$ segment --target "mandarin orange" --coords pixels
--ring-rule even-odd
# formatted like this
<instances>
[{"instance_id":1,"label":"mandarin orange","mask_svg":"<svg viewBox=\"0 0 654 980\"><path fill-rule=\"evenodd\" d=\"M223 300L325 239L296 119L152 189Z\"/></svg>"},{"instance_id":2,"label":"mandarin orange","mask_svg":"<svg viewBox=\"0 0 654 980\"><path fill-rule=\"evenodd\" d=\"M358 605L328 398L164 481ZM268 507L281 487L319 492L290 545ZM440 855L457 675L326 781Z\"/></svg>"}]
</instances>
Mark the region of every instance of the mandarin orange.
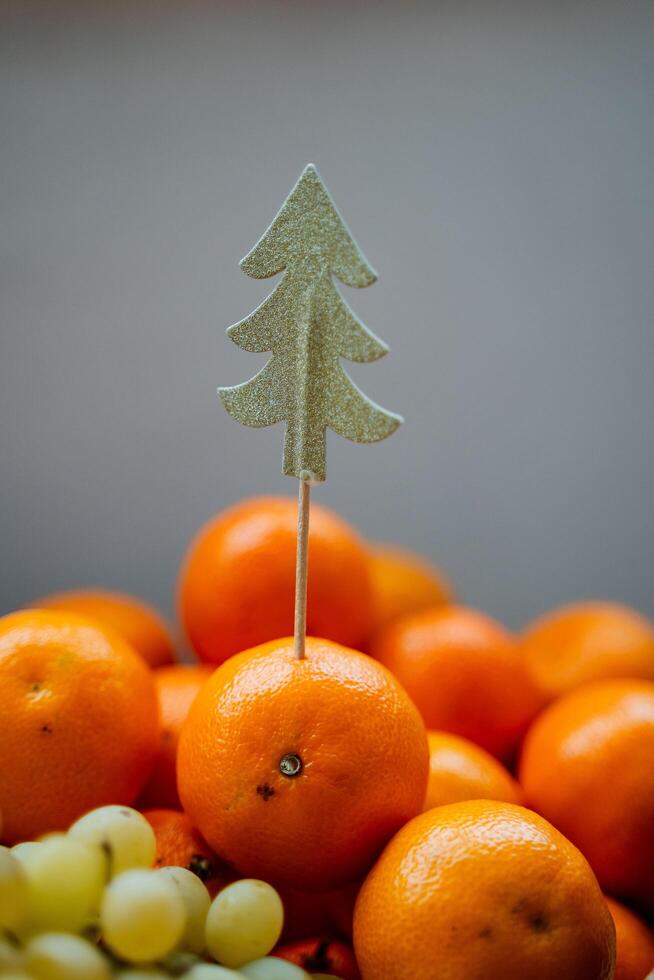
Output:
<instances>
[{"instance_id":1,"label":"mandarin orange","mask_svg":"<svg viewBox=\"0 0 654 980\"><path fill-rule=\"evenodd\" d=\"M601 884L609 893L654 906L654 682L614 680L585 685L549 706L536 721L526 737L521 758L519 777L528 803L560 829L587 857Z\"/></svg>"},{"instance_id":2,"label":"mandarin orange","mask_svg":"<svg viewBox=\"0 0 654 980\"><path fill-rule=\"evenodd\" d=\"M16 612L0 619L0 806L4 820L3 836L9 843L32 838L49 831L64 829L86 811L107 803L131 803L148 777L158 749L159 729L156 694L149 667L117 633L105 629L99 622L63 611L38 609Z\"/></svg>"},{"instance_id":3,"label":"mandarin orange","mask_svg":"<svg viewBox=\"0 0 654 980\"><path fill-rule=\"evenodd\" d=\"M235 876L215 854L185 813L169 809L142 810L144 816L153 828L156 840L155 867L173 866L186 868L191 871L206 884L212 894L234 880Z\"/></svg>"},{"instance_id":4,"label":"mandarin orange","mask_svg":"<svg viewBox=\"0 0 654 980\"><path fill-rule=\"evenodd\" d=\"M175 661L175 650L169 627L165 620L153 607L136 597L121 593L96 589L59 592L46 595L31 603L32 608L46 608L63 610L89 617L118 632L150 666L155 668Z\"/></svg>"},{"instance_id":5,"label":"mandarin orange","mask_svg":"<svg viewBox=\"0 0 654 980\"><path fill-rule=\"evenodd\" d=\"M181 734L178 753L178 783L182 804L211 847L243 874L311 892L338 886L362 874L391 835L422 807L427 782L428 756L426 730L415 707L392 675L370 657L328 641L308 638L305 659L295 659L292 639L273 641L229 659L214 673L195 700Z\"/></svg>"},{"instance_id":6,"label":"mandarin orange","mask_svg":"<svg viewBox=\"0 0 654 980\"><path fill-rule=\"evenodd\" d=\"M636 611L625 606L607 602L587 602L572 604L553 611L532 623L520 638L519 647L531 676L546 700L551 701L583 683L610 678L629 678L654 680L654 624Z\"/></svg>"},{"instance_id":7,"label":"mandarin orange","mask_svg":"<svg viewBox=\"0 0 654 980\"><path fill-rule=\"evenodd\" d=\"M510 756L539 707L540 699L527 675L513 639L503 627L482 613L459 605L426 610L403 618L379 632L370 652L395 674L421 712L428 728L445 731L465 737L502 759Z\"/></svg>"},{"instance_id":8,"label":"mandarin orange","mask_svg":"<svg viewBox=\"0 0 654 980\"><path fill-rule=\"evenodd\" d=\"M492 980L612 980L615 960L615 933L611 917L594 875L581 853L543 818L517 805L488 801L466 801L429 810L408 823L387 846L364 883L355 908L354 947L363 980L435 980L471 980L484 977Z\"/></svg>"},{"instance_id":9,"label":"mandarin orange","mask_svg":"<svg viewBox=\"0 0 654 980\"><path fill-rule=\"evenodd\" d=\"M201 687L211 675L213 667L205 665L174 665L153 671L153 677L157 691L160 713L161 733L160 750L151 775L139 799L139 806L153 808L176 808L180 806L177 784L176 760L179 735L190 708Z\"/></svg>"},{"instance_id":10,"label":"mandarin orange","mask_svg":"<svg viewBox=\"0 0 654 980\"><path fill-rule=\"evenodd\" d=\"M468 740L448 733L429 731L428 736L430 755L430 770L427 792L424 806L425 810L450 803L475 799L497 800L512 803L522 803L522 791L519 785L501 763L483 749Z\"/></svg>"},{"instance_id":11,"label":"mandarin orange","mask_svg":"<svg viewBox=\"0 0 654 980\"><path fill-rule=\"evenodd\" d=\"M328 937L304 938L303 939L277 947L271 955L295 964L308 973L315 974L324 974L337 977L341 980L360 980L360 975L353 950L343 942Z\"/></svg>"},{"instance_id":12,"label":"mandarin orange","mask_svg":"<svg viewBox=\"0 0 654 980\"><path fill-rule=\"evenodd\" d=\"M607 896L606 900L616 928L616 970L614 980L643 980L654 967L654 932L633 912L617 901Z\"/></svg>"},{"instance_id":13,"label":"mandarin orange","mask_svg":"<svg viewBox=\"0 0 654 980\"><path fill-rule=\"evenodd\" d=\"M453 589L440 569L422 556L408 550L385 544L371 546L370 555L370 569L373 612L371 630L373 634L383 627L403 616L429 607L447 604L452 601Z\"/></svg>"},{"instance_id":14,"label":"mandarin orange","mask_svg":"<svg viewBox=\"0 0 654 980\"><path fill-rule=\"evenodd\" d=\"M297 528L297 503L290 498L262 497L242 502L220 514L200 531L189 550L180 574L179 603L181 617L191 644L203 661L219 663L235 653L274 638L288 636L293 630ZM357 647L365 641L370 628L371 600L367 551L357 533L340 517L317 504L312 504L309 538L309 555L307 633Z\"/></svg>"}]
</instances>

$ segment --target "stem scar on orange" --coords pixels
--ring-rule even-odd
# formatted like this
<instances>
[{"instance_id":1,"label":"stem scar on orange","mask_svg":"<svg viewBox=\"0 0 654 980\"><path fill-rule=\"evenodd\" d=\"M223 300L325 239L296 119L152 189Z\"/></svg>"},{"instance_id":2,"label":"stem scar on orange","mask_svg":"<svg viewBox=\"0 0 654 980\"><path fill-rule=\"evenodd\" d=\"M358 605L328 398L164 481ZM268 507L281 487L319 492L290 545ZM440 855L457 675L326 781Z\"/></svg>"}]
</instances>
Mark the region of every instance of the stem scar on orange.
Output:
<instances>
[{"instance_id":1,"label":"stem scar on orange","mask_svg":"<svg viewBox=\"0 0 654 980\"><path fill-rule=\"evenodd\" d=\"M178 754L178 786L184 808L212 848L243 874L310 891L335 887L363 873L392 834L422 808L428 776L427 732L415 707L390 672L367 656L328 641L308 638L305 660L295 659L292 639L277 640L231 658L219 668L201 690L182 729Z\"/></svg>"}]
</instances>

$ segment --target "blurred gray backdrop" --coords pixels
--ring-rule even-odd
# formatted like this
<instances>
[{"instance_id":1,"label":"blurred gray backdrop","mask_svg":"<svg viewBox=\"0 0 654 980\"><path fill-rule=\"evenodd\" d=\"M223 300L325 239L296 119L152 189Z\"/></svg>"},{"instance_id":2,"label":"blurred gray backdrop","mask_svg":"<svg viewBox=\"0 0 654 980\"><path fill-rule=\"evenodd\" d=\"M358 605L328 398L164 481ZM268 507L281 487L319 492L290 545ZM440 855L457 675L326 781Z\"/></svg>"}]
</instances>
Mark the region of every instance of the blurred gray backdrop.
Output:
<instances>
[{"instance_id":1,"label":"blurred gray backdrop","mask_svg":"<svg viewBox=\"0 0 654 980\"><path fill-rule=\"evenodd\" d=\"M329 438L328 481L314 496L352 519L366 535L420 548L444 566L467 601L516 626L556 603L585 596L615 597L654 613L653 301L654 297L654 5L650 2L235 2L204 5L3 4L0 20L0 463L2 475L0 605L3 612L47 590L93 584L134 591L170 612L177 567L191 535L211 514L245 494L297 491L280 473L282 429L243 430L221 408L214 389L248 379L266 359L240 351L225 337L225 327L252 311L273 285L245 278L236 263L263 232L306 162L314 161L381 280L369 290L343 290L354 309L392 348L383 362L351 368L366 393L407 418L400 432L383 444L360 447Z\"/></svg>"}]
</instances>

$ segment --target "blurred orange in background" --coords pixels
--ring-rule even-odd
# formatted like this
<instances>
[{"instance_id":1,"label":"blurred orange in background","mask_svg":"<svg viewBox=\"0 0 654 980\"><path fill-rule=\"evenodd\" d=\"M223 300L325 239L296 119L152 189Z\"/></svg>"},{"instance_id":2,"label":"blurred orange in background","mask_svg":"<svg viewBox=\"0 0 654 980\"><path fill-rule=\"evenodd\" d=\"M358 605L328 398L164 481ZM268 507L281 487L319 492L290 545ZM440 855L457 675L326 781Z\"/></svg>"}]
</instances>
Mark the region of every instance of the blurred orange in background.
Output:
<instances>
[{"instance_id":1,"label":"blurred orange in background","mask_svg":"<svg viewBox=\"0 0 654 980\"><path fill-rule=\"evenodd\" d=\"M370 568L372 599L372 614L371 631L373 635L381 628L403 616L433 606L439 606L452 601L454 592L444 573L435 565L422 556L406 549L387 544L371 544L370 553Z\"/></svg>"},{"instance_id":2,"label":"blurred orange in background","mask_svg":"<svg viewBox=\"0 0 654 980\"><path fill-rule=\"evenodd\" d=\"M33 607L65 610L96 619L102 624L115 630L136 650L151 667L157 667L173 662L175 658L174 644L166 621L155 609L141 600L127 594L93 589L50 593L31 603Z\"/></svg>"},{"instance_id":3,"label":"blurred orange in background","mask_svg":"<svg viewBox=\"0 0 654 980\"><path fill-rule=\"evenodd\" d=\"M153 679L156 687L159 704L161 733L160 750L150 777L138 800L141 806L164 808L175 808L180 806L177 784L177 750L180 732L192 704L200 689L213 672L213 667L206 665L173 665L153 671Z\"/></svg>"},{"instance_id":4,"label":"blurred orange in background","mask_svg":"<svg viewBox=\"0 0 654 980\"><path fill-rule=\"evenodd\" d=\"M430 753L430 772L424 809L461 801L477 799L495 800L518 804L522 802L522 791L519 785L497 759L480 747L466 739L444 732L428 731L428 738Z\"/></svg>"},{"instance_id":5,"label":"blurred orange in background","mask_svg":"<svg viewBox=\"0 0 654 980\"><path fill-rule=\"evenodd\" d=\"M654 623L631 608L611 602L582 602L568 605L550 612L531 623L519 639L520 648L531 677L547 700L552 700L585 682L613 678L633 678L654 680Z\"/></svg>"},{"instance_id":6,"label":"blurred orange in background","mask_svg":"<svg viewBox=\"0 0 654 980\"><path fill-rule=\"evenodd\" d=\"M469 739L502 759L510 758L541 702L525 670L512 636L501 625L482 613L463 606L445 606L404 617L379 632L369 651L394 673L418 707L428 728L453 733Z\"/></svg>"},{"instance_id":7,"label":"blurred orange in background","mask_svg":"<svg viewBox=\"0 0 654 980\"><path fill-rule=\"evenodd\" d=\"M297 539L297 502L286 497L261 497L244 501L219 514L198 533L186 556L179 578L179 609L191 645L203 661L219 664L232 655L268 640L292 635L295 595L295 570ZM312 502L310 519L307 625L307 634L328 639L359 649L368 637L372 615L368 555L364 542L351 526L330 510Z\"/></svg>"}]
</instances>

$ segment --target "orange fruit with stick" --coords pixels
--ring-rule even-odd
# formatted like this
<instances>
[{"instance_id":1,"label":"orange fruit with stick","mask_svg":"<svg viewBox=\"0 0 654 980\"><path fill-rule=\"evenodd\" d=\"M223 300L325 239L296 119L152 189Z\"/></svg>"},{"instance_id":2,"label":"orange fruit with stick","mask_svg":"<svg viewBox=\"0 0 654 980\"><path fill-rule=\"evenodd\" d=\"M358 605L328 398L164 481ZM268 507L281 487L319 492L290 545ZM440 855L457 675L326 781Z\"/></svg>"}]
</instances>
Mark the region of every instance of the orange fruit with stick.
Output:
<instances>
[{"instance_id":1,"label":"orange fruit with stick","mask_svg":"<svg viewBox=\"0 0 654 980\"><path fill-rule=\"evenodd\" d=\"M448 733L429 731L428 736L430 756L430 772L424 809L466 800L481 799L497 800L517 804L522 802L522 792L519 785L497 759L470 741Z\"/></svg>"},{"instance_id":2,"label":"orange fruit with stick","mask_svg":"<svg viewBox=\"0 0 654 980\"><path fill-rule=\"evenodd\" d=\"M585 854L604 889L611 894L654 908L654 683L644 681L614 680L585 685L549 706L535 722L525 740L520 764L519 777L528 803L561 830Z\"/></svg>"},{"instance_id":3,"label":"orange fruit with stick","mask_svg":"<svg viewBox=\"0 0 654 980\"><path fill-rule=\"evenodd\" d=\"M412 820L391 840L364 883L355 908L354 947L363 980L432 980L437 976L455 980L469 980L473 977L540 980L612 980L615 961L615 931L606 903L588 863L576 848L540 816L516 805L486 801L467 801L433 809Z\"/></svg>"},{"instance_id":4,"label":"orange fruit with stick","mask_svg":"<svg viewBox=\"0 0 654 980\"><path fill-rule=\"evenodd\" d=\"M584 683L597 680L616 678L634 678L654 681L654 624L636 611L616 603L604 602L586 602L572 604L553 611L533 622L520 638L520 650L532 679L548 702Z\"/></svg>"},{"instance_id":5,"label":"orange fruit with stick","mask_svg":"<svg viewBox=\"0 0 654 980\"><path fill-rule=\"evenodd\" d=\"M247 382L217 390L225 408L241 424L259 427L285 422L283 473L299 480L299 507L287 499L261 498L232 508L201 531L186 560L180 580L180 609L188 636L202 659L218 663L236 652L294 632L299 657L305 632L357 648L367 640L371 622L371 600L367 549L352 529L329 511L315 506L309 528L309 487L326 479L326 433L328 428L355 442L372 443L388 437L403 420L367 398L345 373L342 358L368 363L386 354L387 347L357 319L336 288L332 277L359 288L372 284L377 277L356 244L314 166L307 165L268 229L240 264L245 273L257 279L283 273L270 296L250 314L227 330L231 339L245 350L271 353L266 366ZM301 599L293 615L296 594Z\"/></svg>"},{"instance_id":6,"label":"orange fruit with stick","mask_svg":"<svg viewBox=\"0 0 654 980\"><path fill-rule=\"evenodd\" d=\"M231 655L271 639L287 636L293 633L298 510L297 504L290 498L262 497L242 502L219 515L199 532L189 551L180 575L179 598L181 617L191 644L203 661L219 664ZM309 555L307 633L355 647L363 643L369 631L371 611L368 560L365 545L356 532L333 512L314 504L311 513L308 548Z\"/></svg>"},{"instance_id":7,"label":"orange fruit with stick","mask_svg":"<svg viewBox=\"0 0 654 980\"><path fill-rule=\"evenodd\" d=\"M274 641L231 658L214 673L194 702L181 734L178 756L178 784L184 808L213 849L241 873L304 890L318 891L335 887L362 874L391 835L422 808L427 780L428 756L426 732L418 712L393 676L371 658L327 641L307 637L304 658L297 658L292 640Z\"/></svg>"},{"instance_id":8,"label":"orange fruit with stick","mask_svg":"<svg viewBox=\"0 0 654 980\"><path fill-rule=\"evenodd\" d=\"M540 699L525 670L513 639L505 629L489 617L477 611L462 606L445 606L427 610L405 617L381 631L371 647L371 654L395 674L421 712L428 729L447 732L467 738L496 756L505 759L510 757L540 705Z\"/></svg>"},{"instance_id":9,"label":"orange fruit with stick","mask_svg":"<svg viewBox=\"0 0 654 980\"><path fill-rule=\"evenodd\" d=\"M31 607L55 609L76 613L96 620L119 633L150 666L154 668L171 663L175 660L174 644L166 621L156 610L141 600L126 594L96 589L52 593L32 602Z\"/></svg>"},{"instance_id":10,"label":"orange fruit with stick","mask_svg":"<svg viewBox=\"0 0 654 980\"><path fill-rule=\"evenodd\" d=\"M212 667L203 665L173 665L153 671L153 679L156 687L159 704L161 731L160 750L149 779L139 799L140 806L154 808L175 808L180 806L177 785L177 749L180 731L195 697L212 672Z\"/></svg>"},{"instance_id":11,"label":"orange fruit with stick","mask_svg":"<svg viewBox=\"0 0 654 980\"><path fill-rule=\"evenodd\" d=\"M151 672L143 661L117 633L104 629L98 622L64 611L39 609L16 612L0 619L0 807L3 817L3 837L9 843L32 838L51 830L65 829L86 811L108 803L132 803L151 771L159 744L158 706Z\"/></svg>"}]
</instances>

